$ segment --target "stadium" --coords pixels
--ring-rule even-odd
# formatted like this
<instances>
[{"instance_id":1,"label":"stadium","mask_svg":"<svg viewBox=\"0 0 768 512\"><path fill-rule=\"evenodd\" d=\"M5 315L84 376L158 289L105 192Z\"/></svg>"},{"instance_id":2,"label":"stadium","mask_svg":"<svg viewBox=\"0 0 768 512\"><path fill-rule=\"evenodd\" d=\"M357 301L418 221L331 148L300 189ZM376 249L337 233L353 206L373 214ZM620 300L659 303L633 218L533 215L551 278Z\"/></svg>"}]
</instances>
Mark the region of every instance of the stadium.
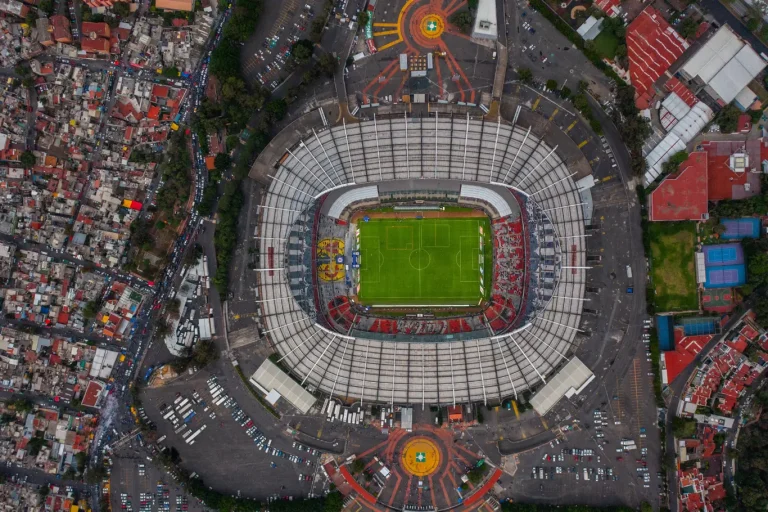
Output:
<instances>
[{"instance_id":1,"label":"stadium","mask_svg":"<svg viewBox=\"0 0 768 512\"><path fill-rule=\"evenodd\" d=\"M497 404L537 391L573 358L579 332L586 282L584 216L580 194L571 172L553 147L523 127L468 117L440 116L433 112L430 117L386 116L302 133L295 129L289 143L269 165L268 183L261 197L256 233L261 257L257 275L263 334L284 365L306 389L350 402L429 405L474 402Z\"/></svg>"}]
</instances>

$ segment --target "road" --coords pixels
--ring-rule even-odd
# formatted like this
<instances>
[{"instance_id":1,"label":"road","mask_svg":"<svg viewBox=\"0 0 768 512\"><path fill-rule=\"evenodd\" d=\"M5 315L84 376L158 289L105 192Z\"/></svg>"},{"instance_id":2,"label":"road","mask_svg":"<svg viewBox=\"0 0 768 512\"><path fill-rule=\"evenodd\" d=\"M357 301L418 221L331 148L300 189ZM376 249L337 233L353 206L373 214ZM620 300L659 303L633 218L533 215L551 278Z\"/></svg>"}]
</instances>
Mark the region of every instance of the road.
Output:
<instances>
[{"instance_id":1,"label":"road","mask_svg":"<svg viewBox=\"0 0 768 512\"><path fill-rule=\"evenodd\" d=\"M750 43L751 46L759 53L768 53L768 47L746 28L739 18L738 18L718 0L699 0L698 5L704 8L712 14L716 20L722 24L726 23L741 37Z\"/></svg>"}]
</instances>

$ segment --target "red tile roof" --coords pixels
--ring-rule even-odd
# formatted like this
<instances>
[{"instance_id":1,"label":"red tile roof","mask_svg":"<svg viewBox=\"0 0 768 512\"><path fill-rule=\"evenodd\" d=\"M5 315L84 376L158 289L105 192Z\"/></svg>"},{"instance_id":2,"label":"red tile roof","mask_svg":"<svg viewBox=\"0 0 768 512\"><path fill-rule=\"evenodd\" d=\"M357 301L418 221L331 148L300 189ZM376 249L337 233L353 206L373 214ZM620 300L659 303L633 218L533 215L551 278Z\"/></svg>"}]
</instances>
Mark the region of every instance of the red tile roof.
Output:
<instances>
[{"instance_id":1,"label":"red tile roof","mask_svg":"<svg viewBox=\"0 0 768 512\"><path fill-rule=\"evenodd\" d=\"M106 38L110 38L111 32L109 25L105 22L83 22L81 26L83 35L88 36L92 33L99 37Z\"/></svg>"},{"instance_id":2,"label":"red tile roof","mask_svg":"<svg viewBox=\"0 0 768 512\"><path fill-rule=\"evenodd\" d=\"M607 14L612 17L617 16L619 13L618 7L620 6L620 0L597 0L593 5Z\"/></svg>"},{"instance_id":3,"label":"red tile roof","mask_svg":"<svg viewBox=\"0 0 768 512\"><path fill-rule=\"evenodd\" d=\"M693 107L698 101L694 94L681 82L676 77L670 77L665 84L665 87L667 91L676 93L689 107Z\"/></svg>"},{"instance_id":4,"label":"red tile roof","mask_svg":"<svg viewBox=\"0 0 768 512\"><path fill-rule=\"evenodd\" d=\"M111 46L109 39L103 38L90 38L86 37L81 40L81 46L82 50L88 52L104 54L109 54Z\"/></svg>"},{"instance_id":5,"label":"red tile roof","mask_svg":"<svg viewBox=\"0 0 768 512\"><path fill-rule=\"evenodd\" d=\"M90 381L87 387L81 402L83 406L91 407L95 407L99 396L102 391L104 387L102 384L96 381Z\"/></svg>"},{"instance_id":6,"label":"red tile roof","mask_svg":"<svg viewBox=\"0 0 768 512\"><path fill-rule=\"evenodd\" d=\"M651 193L649 201L649 217L651 221L676 221L689 220L700 221L708 212L707 181L707 154L703 152L693 152L681 166L678 172L665 178L657 188Z\"/></svg>"},{"instance_id":7,"label":"red tile roof","mask_svg":"<svg viewBox=\"0 0 768 512\"><path fill-rule=\"evenodd\" d=\"M630 79L636 90L636 105L641 109L649 108L653 92L652 88L655 81L666 72L669 68L683 53L688 46L687 42L677 34L657 10L649 6L638 15L627 28L626 37L629 61L629 71Z\"/></svg>"}]
</instances>

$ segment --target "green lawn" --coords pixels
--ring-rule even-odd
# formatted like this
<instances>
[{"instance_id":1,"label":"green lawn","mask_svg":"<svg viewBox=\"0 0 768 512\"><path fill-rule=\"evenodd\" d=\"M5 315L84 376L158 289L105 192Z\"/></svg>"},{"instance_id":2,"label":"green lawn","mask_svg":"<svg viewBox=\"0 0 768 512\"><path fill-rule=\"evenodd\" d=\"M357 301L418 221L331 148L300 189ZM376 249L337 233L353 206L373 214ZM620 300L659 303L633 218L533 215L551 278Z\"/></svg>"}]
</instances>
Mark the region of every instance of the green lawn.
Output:
<instances>
[{"instance_id":1,"label":"green lawn","mask_svg":"<svg viewBox=\"0 0 768 512\"><path fill-rule=\"evenodd\" d=\"M609 59L614 59L619 42L618 38L609 30L603 30L593 41L596 51L603 57Z\"/></svg>"},{"instance_id":2,"label":"green lawn","mask_svg":"<svg viewBox=\"0 0 768 512\"><path fill-rule=\"evenodd\" d=\"M492 249L490 238L490 221L486 218L416 219L372 219L368 222L359 222L361 259L359 301L368 305L473 305L489 295L491 281ZM484 295L480 292L479 250L480 246L479 227L483 228L485 257Z\"/></svg>"},{"instance_id":3,"label":"green lawn","mask_svg":"<svg viewBox=\"0 0 768 512\"><path fill-rule=\"evenodd\" d=\"M655 301L657 312L663 312L693 310L698 309L698 297L695 270L695 242L696 238L695 223L691 222L652 222L648 226L651 245L651 272L652 286L655 291Z\"/></svg>"}]
</instances>

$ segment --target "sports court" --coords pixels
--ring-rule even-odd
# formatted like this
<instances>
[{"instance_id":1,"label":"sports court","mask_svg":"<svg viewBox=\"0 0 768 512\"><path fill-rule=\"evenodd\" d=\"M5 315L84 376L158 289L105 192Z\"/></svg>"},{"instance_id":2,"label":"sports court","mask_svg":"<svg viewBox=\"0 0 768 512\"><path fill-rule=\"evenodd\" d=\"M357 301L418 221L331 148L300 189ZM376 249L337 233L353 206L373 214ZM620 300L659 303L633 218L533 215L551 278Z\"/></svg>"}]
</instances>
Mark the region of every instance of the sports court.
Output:
<instances>
[{"instance_id":1,"label":"sports court","mask_svg":"<svg viewBox=\"0 0 768 512\"><path fill-rule=\"evenodd\" d=\"M491 277L492 251L490 243L490 222L486 217L464 218L371 219L359 224L360 266L358 300L365 305L421 305L450 305L461 306L476 305L489 294Z\"/></svg>"}]
</instances>

